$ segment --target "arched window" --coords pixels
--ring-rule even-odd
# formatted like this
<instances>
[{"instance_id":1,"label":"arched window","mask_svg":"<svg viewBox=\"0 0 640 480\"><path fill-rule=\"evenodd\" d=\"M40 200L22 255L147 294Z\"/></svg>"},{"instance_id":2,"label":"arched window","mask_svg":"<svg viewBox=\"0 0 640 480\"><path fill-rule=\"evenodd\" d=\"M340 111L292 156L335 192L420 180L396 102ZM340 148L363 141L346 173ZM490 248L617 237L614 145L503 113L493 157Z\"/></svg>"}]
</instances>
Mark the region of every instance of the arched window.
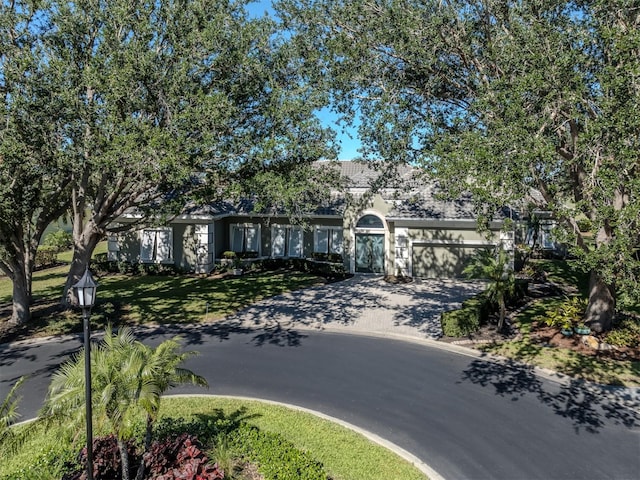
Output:
<instances>
[{"instance_id":1,"label":"arched window","mask_svg":"<svg viewBox=\"0 0 640 480\"><path fill-rule=\"evenodd\" d=\"M382 220L378 217L374 215L369 214L362 217L358 221L356 226L357 228L378 229L383 229L384 227Z\"/></svg>"}]
</instances>

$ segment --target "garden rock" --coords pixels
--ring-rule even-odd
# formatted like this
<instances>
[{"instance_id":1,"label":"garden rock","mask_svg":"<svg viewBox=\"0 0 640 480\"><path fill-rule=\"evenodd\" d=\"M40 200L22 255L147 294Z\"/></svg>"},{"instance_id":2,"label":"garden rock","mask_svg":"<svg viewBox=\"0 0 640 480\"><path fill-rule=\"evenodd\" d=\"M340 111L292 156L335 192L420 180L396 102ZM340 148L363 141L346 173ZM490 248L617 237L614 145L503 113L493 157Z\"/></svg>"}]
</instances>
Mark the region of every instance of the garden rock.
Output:
<instances>
[{"instance_id":1,"label":"garden rock","mask_svg":"<svg viewBox=\"0 0 640 480\"><path fill-rule=\"evenodd\" d=\"M587 335L582 337L582 343L587 346L595 350L599 350L600 344L599 340L595 337L591 335Z\"/></svg>"}]
</instances>

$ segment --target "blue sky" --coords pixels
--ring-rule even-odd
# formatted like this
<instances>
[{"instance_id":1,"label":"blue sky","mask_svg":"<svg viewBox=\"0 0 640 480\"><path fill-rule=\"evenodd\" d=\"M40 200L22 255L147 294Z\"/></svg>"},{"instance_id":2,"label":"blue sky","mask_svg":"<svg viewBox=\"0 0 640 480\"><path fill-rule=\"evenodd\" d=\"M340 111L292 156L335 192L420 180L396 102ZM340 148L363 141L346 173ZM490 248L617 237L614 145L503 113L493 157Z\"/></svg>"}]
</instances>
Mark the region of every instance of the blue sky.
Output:
<instances>
[{"instance_id":1,"label":"blue sky","mask_svg":"<svg viewBox=\"0 0 640 480\"><path fill-rule=\"evenodd\" d=\"M338 159L343 160L351 160L359 155L358 150L361 145L357 138L357 133L355 129L344 130L343 128L337 125L337 115L333 113L328 109L324 109L318 113L318 117L322 120L323 124L332 128L336 131L338 144L340 148ZM247 10L251 16L261 16L267 14L273 14L273 10L271 6L271 0L258 0L247 5Z\"/></svg>"}]
</instances>

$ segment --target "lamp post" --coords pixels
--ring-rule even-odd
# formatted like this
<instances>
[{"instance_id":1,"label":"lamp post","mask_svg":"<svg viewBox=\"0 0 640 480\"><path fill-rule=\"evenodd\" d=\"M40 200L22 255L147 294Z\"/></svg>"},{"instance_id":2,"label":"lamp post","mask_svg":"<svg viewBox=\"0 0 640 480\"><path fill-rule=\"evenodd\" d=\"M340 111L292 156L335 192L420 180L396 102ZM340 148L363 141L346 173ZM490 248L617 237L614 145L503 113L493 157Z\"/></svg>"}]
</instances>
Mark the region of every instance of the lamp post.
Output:
<instances>
[{"instance_id":1,"label":"lamp post","mask_svg":"<svg viewBox=\"0 0 640 480\"><path fill-rule=\"evenodd\" d=\"M97 285L87 267L85 272L78 282L72 286L76 293L78 304L82 309L83 314L84 330L85 368L85 394L86 422L87 474L88 480L93 480L93 462L92 439L92 411L91 388L90 340L90 325L89 321L91 309L95 303Z\"/></svg>"}]
</instances>

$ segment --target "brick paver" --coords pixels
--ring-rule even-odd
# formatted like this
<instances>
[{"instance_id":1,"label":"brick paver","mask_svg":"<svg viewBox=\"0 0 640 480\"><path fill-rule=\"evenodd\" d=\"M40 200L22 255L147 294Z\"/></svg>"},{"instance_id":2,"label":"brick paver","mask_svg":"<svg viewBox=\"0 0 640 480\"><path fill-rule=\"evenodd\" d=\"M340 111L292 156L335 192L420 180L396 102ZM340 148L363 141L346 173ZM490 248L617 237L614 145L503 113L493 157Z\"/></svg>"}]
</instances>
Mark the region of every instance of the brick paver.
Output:
<instances>
[{"instance_id":1,"label":"brick paver","mask_svg":"<svg viewBox=\"0 0 640 480\"><path fill-rule=\"evenodd\" d=\"M384 281L381 277L365 276L356 276L345 281L318 286L277 296L258 302L228 318L238 326L249 328L271 327L288 328L308 328L351 331L363 333L384 334L389 333L420 338L437 338L441 336L440 317L441 312L457 308L463 300L483 290L483 283L448 280L418 280L405 284L392 284Z\"/></svg>"}]
</instances>

